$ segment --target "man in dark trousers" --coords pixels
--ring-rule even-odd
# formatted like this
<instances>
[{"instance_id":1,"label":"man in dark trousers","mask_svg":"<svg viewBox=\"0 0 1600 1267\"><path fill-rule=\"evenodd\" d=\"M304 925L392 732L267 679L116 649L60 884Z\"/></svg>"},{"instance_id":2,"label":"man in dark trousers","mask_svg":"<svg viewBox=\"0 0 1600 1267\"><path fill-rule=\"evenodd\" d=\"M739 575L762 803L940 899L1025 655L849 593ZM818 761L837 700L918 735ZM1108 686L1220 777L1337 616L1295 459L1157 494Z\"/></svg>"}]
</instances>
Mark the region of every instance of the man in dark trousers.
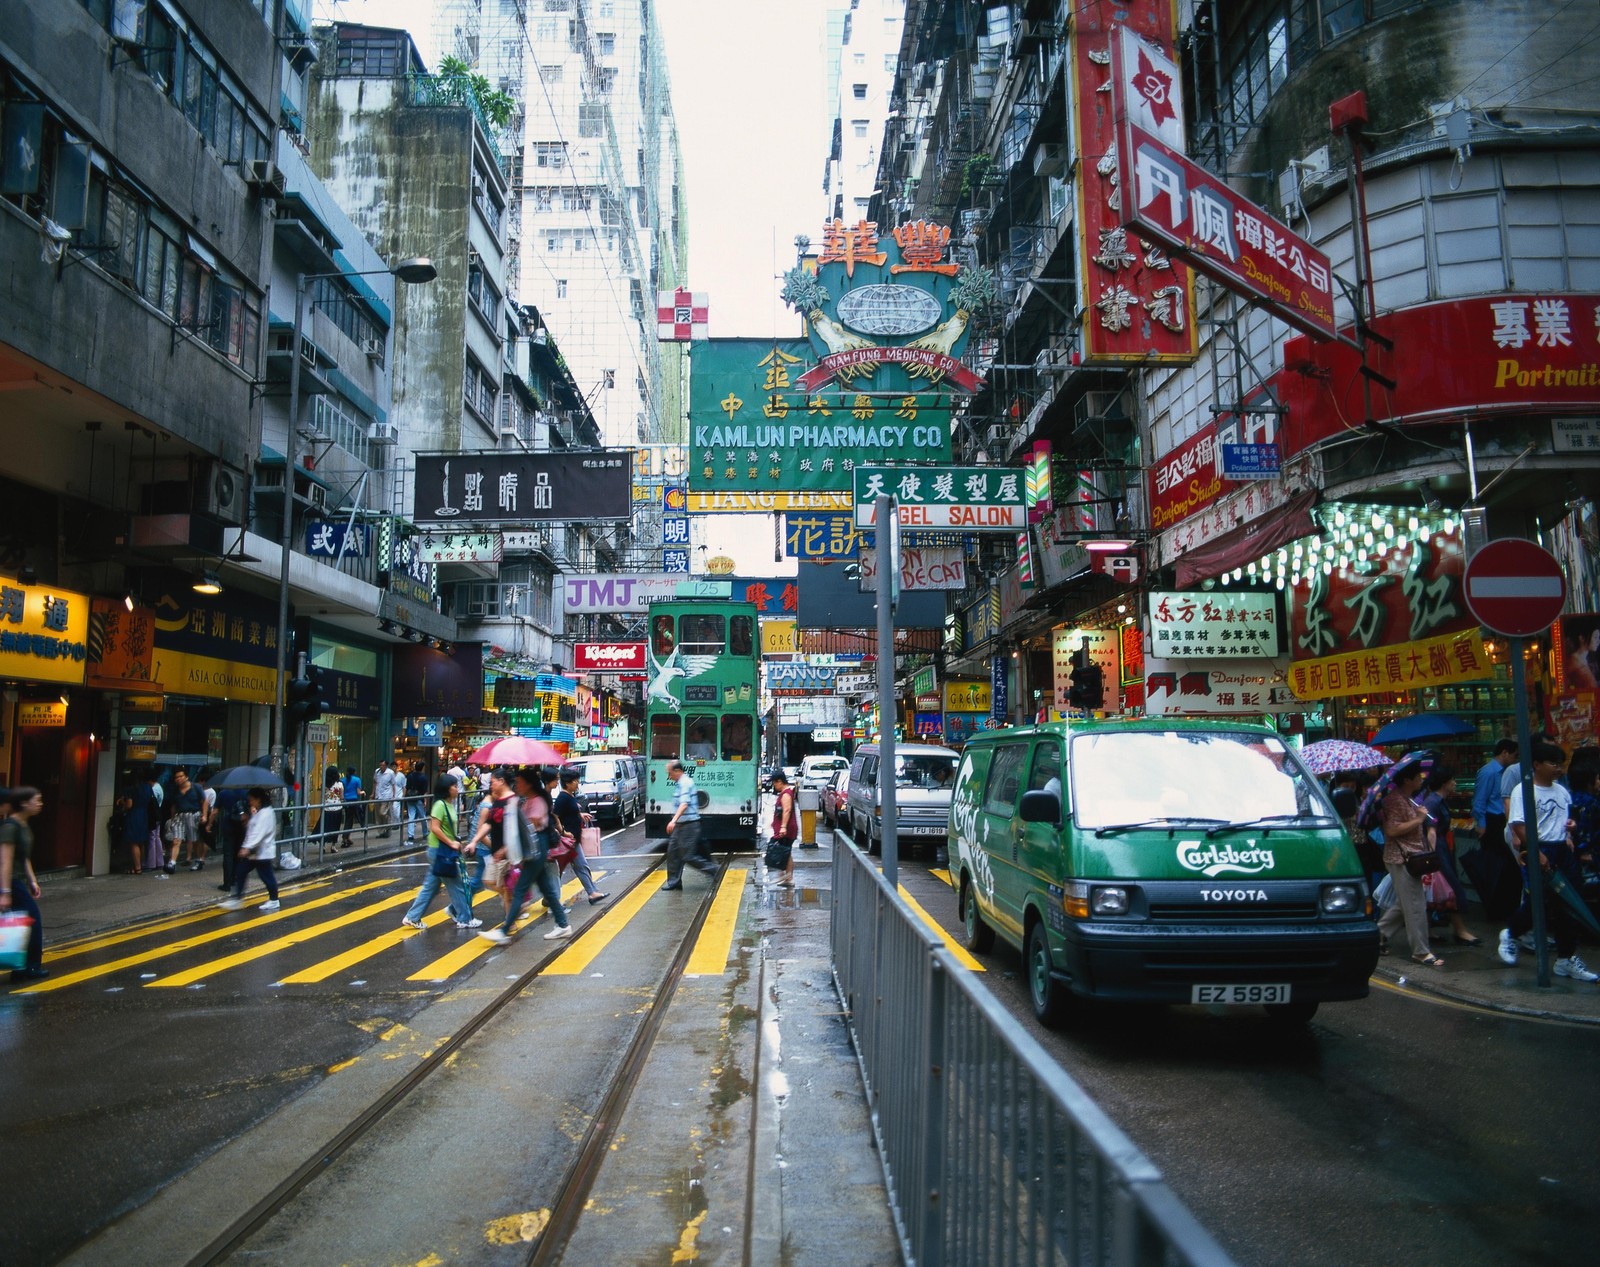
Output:
<instances>
[{"instance_id":1,"label":"man in dark trousers","mask_svg":"<svg viewBox=\"0 0 1600 1267\"><path fill-rule=\"evenodd\" d=\"M418 834L426 842L428 829L428 807L427 800L429 789L423 760L415 759L406 777L405 824L405 839L411 843Z\"/></svg>"},{"instance_id":2,"label":"man in dark trousers","mask_svg":"<svg viewBox=\"0 0 1600 1267\"><path fill-rule=\"evenodd\" d=\"M663 890L680 890L682 886L681 874L685 863L714 878L718 873L718 867L705 851L701 835L699 793L683 762L674 759L668 766L668 775L675 785L675 810L666 825L669 842L666 857L667 881L661 886Z\"/></svg>"},{"instance_id":3,"label":"man in dark trousers","mask_svg":"<svg viewBox=\"0 0 1600 1267\"><path fill-rule=\"evenodd\" d=\"M572 838L578 849L571 862L574 873L583 885L591 906L605 900L608 895L598 889L581 845L583 828L591 823L591 817L583 811L574 794L581 781L581 771L571 767L562 768L559 776L560 788L552 804L552 813L562 832Z\"/></svg>"}]
</instances>

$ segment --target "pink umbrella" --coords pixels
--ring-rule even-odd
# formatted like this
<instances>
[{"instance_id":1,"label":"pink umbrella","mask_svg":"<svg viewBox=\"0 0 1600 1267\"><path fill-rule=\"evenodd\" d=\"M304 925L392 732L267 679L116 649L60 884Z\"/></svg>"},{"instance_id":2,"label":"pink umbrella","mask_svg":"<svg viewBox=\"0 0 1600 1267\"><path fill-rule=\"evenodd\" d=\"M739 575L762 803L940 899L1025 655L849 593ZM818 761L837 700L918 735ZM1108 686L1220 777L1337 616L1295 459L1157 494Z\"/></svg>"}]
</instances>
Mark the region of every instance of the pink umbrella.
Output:
<instances>
[{"instance_id":1,"label":"pink umbrella","mask_svg":"<svg viewBox=\"0 0 1600 1267\"><path fill-rule=\"evenodd\" d=\"M1373 747L1354 742L1341 740L1324 740L1306 746L1300 753L1301 760L1313 774L1328 775L1336 772L1386 768L1392 764L1392 759Z\"/></svg>"},{"instance_id":2,"label":"pink umbrella","mask_svg":"<svg viewBox=\"0 0 1600 1267\"><path fill-rule=\"evenodd\" d=\"M473 764L496 766L561 766L568 759L560 750L542 741L520 736L508 736L492 740L469 755L466 760Z\"/></svg>"}]
</instances>

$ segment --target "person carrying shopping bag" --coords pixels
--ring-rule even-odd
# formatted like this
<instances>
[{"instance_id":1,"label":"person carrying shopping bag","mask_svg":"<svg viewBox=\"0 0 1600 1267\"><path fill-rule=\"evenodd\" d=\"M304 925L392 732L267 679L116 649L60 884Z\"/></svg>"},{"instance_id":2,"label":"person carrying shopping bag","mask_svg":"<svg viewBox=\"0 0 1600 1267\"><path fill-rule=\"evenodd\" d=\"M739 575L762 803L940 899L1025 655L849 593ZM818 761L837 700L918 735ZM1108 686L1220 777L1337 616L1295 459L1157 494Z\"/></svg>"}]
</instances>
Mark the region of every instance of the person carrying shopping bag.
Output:
<instances>
[{"instance_id":1,"label":"person carrying shopping bag","mask_svg":"<svg viewBox=\"0 0 1600 1267\"><path fill-rule=\"evenodd\" d=\"M545 940L557 940L573 936L573 930L548 866L549 849L554 835L547 802L542 796L533 802L531 817L525 819L511 786L512 774L508 768L495 768L490 777L490 789L496 806L491 812L496 857L521 860L521 873L512 892L510 908L502 925L479 934L487 940L502 943L511 940L519 915L530 891L536 884L555 923L555 928L543 935Z\"/></svg>"},{"instance_id":2,"label":"person carrying shopping bag","mask_svg":"<svg viewBox=\"0 0 1600 1267\"><path fill-rule=\"evenodd\" d=\"M432 900L442 887L446 891L456 927L462 929L481 926L482 921L473 918L463 879L463 856L476 853L476 845L463 843L459 838L456 781L446 775L436 783L429 821L430 834L429 843L430 867L416 898L402 920L404 926L420 930Z\"/></svg>"}]
</instances>

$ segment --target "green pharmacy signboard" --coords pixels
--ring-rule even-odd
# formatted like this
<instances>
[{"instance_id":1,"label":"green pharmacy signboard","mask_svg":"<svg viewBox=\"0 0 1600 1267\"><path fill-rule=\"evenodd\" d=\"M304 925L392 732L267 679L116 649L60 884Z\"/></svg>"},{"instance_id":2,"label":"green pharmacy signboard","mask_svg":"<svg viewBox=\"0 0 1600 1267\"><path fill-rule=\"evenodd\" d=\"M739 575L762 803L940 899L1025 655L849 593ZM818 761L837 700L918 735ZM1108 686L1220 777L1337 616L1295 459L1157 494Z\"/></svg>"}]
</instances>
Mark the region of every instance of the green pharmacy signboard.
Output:
<instances>
[{"instance_id":1,"label":"green pharmacy signboard","mask_svg":"<svg viewBox=\"0 0 1600 1267\"><path fill-rule=\"evenodd\" d=\"M944 261L949 229L914 221L881 239L870 221L848 228L838 220L827 226L815 273L799 264L785 276L783 299L806 319L809 340L710 340L695 345L690 404L690 510L848 510L855 469L863 464L949 461L951 407L955 393L974 391L983 384L960 360L973 320L994 301L993 274Z\"/></svg>"}]
</instances>

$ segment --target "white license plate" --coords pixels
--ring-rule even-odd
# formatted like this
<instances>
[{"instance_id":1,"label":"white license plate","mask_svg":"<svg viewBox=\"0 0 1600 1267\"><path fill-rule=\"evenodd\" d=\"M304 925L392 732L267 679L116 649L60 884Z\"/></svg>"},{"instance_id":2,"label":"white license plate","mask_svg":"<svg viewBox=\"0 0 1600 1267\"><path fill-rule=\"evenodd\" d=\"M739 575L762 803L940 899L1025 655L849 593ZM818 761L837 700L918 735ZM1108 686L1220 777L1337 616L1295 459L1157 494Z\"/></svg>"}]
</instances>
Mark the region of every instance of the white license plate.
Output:
<instances>
[{"instance_id":1,"label":"white license plate","mask_svg":"<svg viewBox=\"0 0 1600 1267\"><path fill-rule=\"evenodd\" d=\"M1292 987L1288 984L1220 984L1216 985L1196 985L1192 987L1191 1002L1197 1004L1277 1004L1290 1002Z\"/></svg>"},{"instance_id":2,"label":"white license plate","mask_svg":"<svg viewBox=\"0 0 1600 1267\"><path fill-rule=\"evenodd\" d=\"M904 829L905 834L921 836L946 835L946 828L937 826L915 826Z\"/></svg>"}]
</instances>

